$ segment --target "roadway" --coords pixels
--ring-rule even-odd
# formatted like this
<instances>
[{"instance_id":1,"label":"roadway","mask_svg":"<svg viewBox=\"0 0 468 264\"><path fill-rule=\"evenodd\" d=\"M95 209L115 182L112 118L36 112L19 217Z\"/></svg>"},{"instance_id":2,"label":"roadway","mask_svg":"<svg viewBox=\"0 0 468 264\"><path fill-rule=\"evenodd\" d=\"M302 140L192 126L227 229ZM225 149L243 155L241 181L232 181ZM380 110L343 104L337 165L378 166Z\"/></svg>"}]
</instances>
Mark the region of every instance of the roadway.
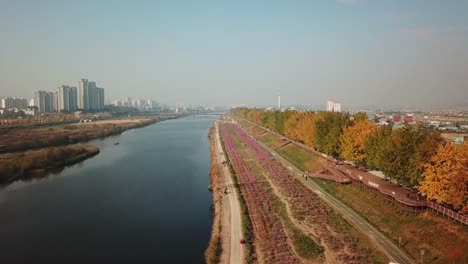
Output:
<instances>
[{"instance_id":1,"label":"roadway","mask_svg":"<svg viewBox=\"0 0 468 264\"><path fill-rule=\"evenodd\" d=\"M260 141L255 140L287 168L293 171L295 176L306 186L316 193L318 197L325 201L329 205L337 212L339 213L360 232L368 236L371 241L376 245L389 257L391 261L401 264L410 264L415 263L413 259L407 255L404 251L393 243L390 239L385 236L349 207L322 189L322 187L314 181L310 180L306 180L302 177L303 171L300 170L280 155L277 152ZM249 132L244 129L245 132L251 137L255 139Z\"/></svg>"}]
</instances>

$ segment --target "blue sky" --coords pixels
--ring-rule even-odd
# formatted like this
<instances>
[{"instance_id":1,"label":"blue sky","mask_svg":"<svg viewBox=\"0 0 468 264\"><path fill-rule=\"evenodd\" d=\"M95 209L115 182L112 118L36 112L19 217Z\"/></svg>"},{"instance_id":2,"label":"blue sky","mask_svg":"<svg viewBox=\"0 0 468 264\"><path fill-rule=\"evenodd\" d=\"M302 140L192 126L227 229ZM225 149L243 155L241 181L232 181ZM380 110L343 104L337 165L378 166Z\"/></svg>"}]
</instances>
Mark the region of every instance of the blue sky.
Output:
<instances>
[{"instance_id":1,"label":"blue sky","mask_svg":"<svg viewBox=\"0 0 468 264\"><path fill-rule=\"evenodd\" d=\"M106 90L107 97L116 98L125 96L152 97L163 103L229 105L275 104L276 94L281 94L285 104L322 105L327 98L335 98L345 106L430 107L444 107L468 104L468 15L468 1L353 0L305 1L19 1L0 1L0 95L32 97L34 90L54 90L59 84L76 84L79 78L93 79Z\"/></svg>"}]
</instances>

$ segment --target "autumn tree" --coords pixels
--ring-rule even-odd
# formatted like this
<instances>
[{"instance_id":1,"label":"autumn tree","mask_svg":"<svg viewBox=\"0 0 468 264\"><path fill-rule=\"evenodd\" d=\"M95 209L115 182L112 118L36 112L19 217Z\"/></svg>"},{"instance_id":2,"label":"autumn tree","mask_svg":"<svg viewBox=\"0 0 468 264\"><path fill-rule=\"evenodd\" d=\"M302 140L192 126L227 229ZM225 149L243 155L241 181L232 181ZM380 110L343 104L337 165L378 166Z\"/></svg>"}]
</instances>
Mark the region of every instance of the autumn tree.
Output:
<instances>
[{"instance_id":1,"label":"autumn tree","mask_svg":"<svg viewBox=\"0 0 468 264\"><path fill-rule=\"evenodd\" d=\"M316 140L315 145L318 150L328 155L334 156L338 156L339 150L340 138L344 128L350 122L348 113L336 112L320 112L316 118L315 127L315 138Z\"/></svg>"},{"instance_id":2,"label":"autumn tree","mask_svg":"<svg viewBox=\"0 0 468 264\"><path fill-rule=\"evenodd\" d=\"M275 119L275 125L274 130L278 133L284 135L284 127L285 123L291 114L290 111L283 111L285 112L279 111L274 111Z\"/></svg>"},{"instance_id":3,"label":"autumn tree","mask_svg":"<svg viewBox=\"0 0 468 264\"><path fill-rule=\"evenodd\" d=\"M247 119L255 123L260 123L262 112L263 114L263 111L256 109L251 109L247 114Z\"/></svg>"},{"instance_id":4,"label":"autumn tree","mask_svg":"<svg viewBox=\"0 0 468 264\"><path fill-rule=\"evenodd\" d=\"M467 201L468 203L468 144L461 145L458 149L454 144L447 143L439 146L436 153L429 162L424 165L424 171L421 184L418 188L420 192L424 193L429 199L433 199L440 203L446 203L451 205L456 209L468 210Z\"/></svg>"},{"instance_id":5,"label":"autumn tree","mask_svg":"<svg viewBox=\"0 0 468 264\"><path fill-rule=\"evenodd\" d=\"M413 155L410 158L408 165L408 176L410 183L410 185L415 186L419 185L424 169L424 164L428 163L432 157L436 154L439 145L443 143L443 139L438 132L426 129L419 127L416 132L415 140L415 147Z\"/></svg>"},{"instance_id":6,"label":"autumn tree","mask_svg":"<svg viewBox=\"0 0 468 264\"><path fill-rule=\"evenodd\" d=\"M354 113L353 116L354 121L357 122L368 120L368 115L364 112L356 112L358 113Z\"/></svg>"},{"instance_id":7,"label":"autumn tree","mask_svg":"<svg viewBox=\"0 0 468 264\"><path fill-rule=\"evenodd\" d=\"M265 111L263 115L262 116L261 125L271 130L275 131L276 125L275 115L274 111Z\"/></svg>"},{"instance_id":8,"label":"autumn tree","mask_svg":"<svg viewBox=\"0 0 468 264\"><path fill-rule=\"evenodd\" d=\"M250 110L250 109L243 107L237 107L239 108L235 108L230 111L233 113L233 114L242 118L247 118L247 115Z\"/></svg>"},{"instance_id":9,"label":"autumn tree","mask_svg":"<svg viewBox=\"0 0 468 264\"><path fill-rule=\"evenodd\" d=\"M291 139L296 141L300 141L300 132L298 128L298 124L301 118L302 118L302 114L299 112L295 111L291 111L291 115L287 120L285 123L284 131L286 136Z\"/></svg>"},{"instance_id":10,"label":"autumn tree","mask_svg":"<svg viewBox=\"0 0 468 264\"><path fill-rule=\"evenodd\" d=\"M302 112L292 111L291 114L287 120L284 128L286 136L296 141L298 141L311 147L314 147L315 139L315 113L310 111Z\"/></svg>"},{"instance_id":11,"label":"autumn tree","mask_svg":"<svg viewBox=\"0 0 468 264\"><path fill-rule=\"evenodd\" d=\"M415 152L416 140L416 134L415 129L408 125L405 125L403 128L393 131L387 144L386 144L382 154L384 158L380 161L381 169L386 176L399 182L410 183L409 174L409 169L410 159Z\"/></svg>"},{"instance_id":12,"label":"autumn tree","mask_svg":"<svg viewBox=\"0 0 468 264\"><path fill-rule=\"evenodd\" d=\"M355 162L359 164L364 164L365 158L364 141L370 136L374 134L378 130L375 124L365 119L360 119L352 125L348 126L344 129L343 133L340 139L340 155L343 159Z\"/></svg>"},{"instance_id":13,"label":"autumn tree","mask_svg":"<svg viewBox=\"0 0 468 264\"><path fill-rule=\"evenodd\" d=\"M392 131L392 126L384 126L376 129L375 133L371 134L364 142L365 164L371 169L377 170L381 170L383 161L385 158L383 155L383 151L386 147L390 138Z\"/></svg>"}]
</instances>

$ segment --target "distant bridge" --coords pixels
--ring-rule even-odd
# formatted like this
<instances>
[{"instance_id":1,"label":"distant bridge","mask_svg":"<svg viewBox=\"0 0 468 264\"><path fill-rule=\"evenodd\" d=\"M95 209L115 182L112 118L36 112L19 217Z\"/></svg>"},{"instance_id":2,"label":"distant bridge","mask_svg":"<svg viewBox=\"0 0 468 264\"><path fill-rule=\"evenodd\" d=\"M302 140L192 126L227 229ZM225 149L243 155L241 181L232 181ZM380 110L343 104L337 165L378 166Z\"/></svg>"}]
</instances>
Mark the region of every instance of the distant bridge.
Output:
<instances>
[{"instance_id":1,"label":"distant bridge","mask_svg":"<svg viewBox=\"0 0 468 264\"><path fill-rule=\"evenodd\" d=\"M191 115L224 115L229 114L229 111L225 110L227 111L211 111L195 112L189 114Z\"/></svg>"}]
</instances>

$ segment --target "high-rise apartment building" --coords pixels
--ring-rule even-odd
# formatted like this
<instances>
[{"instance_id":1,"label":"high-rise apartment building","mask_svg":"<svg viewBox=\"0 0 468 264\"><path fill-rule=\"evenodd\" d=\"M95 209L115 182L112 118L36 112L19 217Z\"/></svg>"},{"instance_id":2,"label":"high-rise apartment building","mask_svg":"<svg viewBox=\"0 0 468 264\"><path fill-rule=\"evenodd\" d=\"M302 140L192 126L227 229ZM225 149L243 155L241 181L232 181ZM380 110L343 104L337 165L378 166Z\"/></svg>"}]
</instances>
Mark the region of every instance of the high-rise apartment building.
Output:
<instances>
[{"instance_id":1,"label":"high-rise apartment building","mask_svg":"<svg viewBox=\"0 0 468 264\"><path fill-rule=\"evenodd\" d=\"M58 112L58 92L53 92L53 112Z\"/></svg>"},{"instance_id":2,"label":"high-rise apartment building","mask_svg":"<svg viewBox=\"0 0 468 264\"><path fill-rule=\"evenodd\" d=\"M54 92L38 91L36 92L35 93L35 104L38 108L39 112L43 113L47 113L55 111L54 110Z\"/></svg>"},{"instance_id":3,"label":"high-rise apartment building","mask_svg":"<svg viewBox=\"0 0 468 264\"><path fill-rule=\"evenodd\" d=\"M104 110L105 101L104 88L101 88L97 87L97 110L101 111Z\"/></svg>"},{"instance_id":4,"label":"high-rise apartment building","mask_svg":"<svg viewBox=\"0 0 468 264\"><path fill-rule=\"evenodd\" d=\"M58 96L57 109L58 112L73 112L77 110L77 104L78 100L77 95L77 89L78 88L69 86L63 85L59 87L58 88L58 93L57 91Z\"/></svg>"},{"instance_id":5,"label":"high-rise apartment building","mask_svg":"<svg viewBox=\"0 0 468 264\"><path fill-rule=\"evenodd\" d=\"M84 110L89 110L89 102L88 91L89 89L88 84L88 80L86 79L81 79L78 84L77 92L78 100L77 99L78 104L78 108Z\"/></svg>"},{"instance_id":6,"label":"high-rise apartment building","mask_svg":"<svg viewBox=\"0 0 468 264\"><path fill-rule=\"evenodd\" d=\"M326 111L333 112L341 112L341 104L337 102L336 102L333 100L327 100Z\"/></svg>"},{"instance_id":7,"label":"high-rise apartment building","mask_svg":"<svg viewBox=\"0 0 468 264\"><path fill-rule=\"evenodd\" d=\"M28 107L28 103L27 99L21 98L15 98L10 97L6 98L2 98L0 101L0 108L7 109L15 109L13 108L20 109L24 109Z\"/></svg>"},{"instance_id":8,"label":"high-rise apartment building","mask_svg":"<svg viewBox=\"0 0 468 264\"><path fill-rule=\"evenodd\" d=\"M81 79L78 84L77 94L78 98L77 103L78 101L78 108L87 111L100 111L104 109L104 89L96 87L96 83L85 79Z\"/></svg>"}]
</instances>

